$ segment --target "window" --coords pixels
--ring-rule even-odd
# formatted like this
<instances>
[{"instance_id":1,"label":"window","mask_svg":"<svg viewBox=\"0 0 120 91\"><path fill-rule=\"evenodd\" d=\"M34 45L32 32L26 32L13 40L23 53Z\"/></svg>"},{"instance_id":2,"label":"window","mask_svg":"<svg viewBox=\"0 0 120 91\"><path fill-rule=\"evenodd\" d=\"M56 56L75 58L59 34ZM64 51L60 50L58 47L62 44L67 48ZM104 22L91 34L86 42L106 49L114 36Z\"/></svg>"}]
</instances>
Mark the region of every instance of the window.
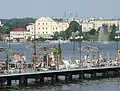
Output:
<instances>
[{"instance_id":1,"label":"window","mask_svg":"<svg viewBox=\"0 0 120 91\"><path fill-rule=\"evenodd\" d=\"M39 32L38 33L39 35Z\"/></svg>"},{"instance_id":2,"label":"window","mask_svg":"<svg viewBox=\"0 0 120 91\"><path fill-rule=\"evenodd\" d=\"M47 23L46 24L47 26Z\"/></svg>"},{"instance_id":3,"label":"window","mask_svg":"<svg viewBox=\"0 0 120 91\"><path fill-rule=\"evenodd\" d=\"M43 24L44 26L44 23Z\"/></svg>"},{"instance_id":4,"label":"window","mask_svg":"<svg viewBox=\"0 0 120 91\"><path fill-rule=\"evenodd\" d=\"M57 26L56 29L57 31Z\"/></svg>"},{"instance_id":5,"label":"window","mask_svg":"<svg viewBox=\"0 0 120 91\"><path fill-rule=\"evenodd\" d=\"M38 28L39 30L41 29L39 28Z\"/></svg>"},{"instance_id":6,"label":"window","mask_svg":"<svg viewBox=\"0 0 120 91\"><path fill-rule=\"evenodd\" d=\"M44 31L44 26L43 29Z\"/></svg>"},{"instance_id":7,"label":"window","mask_svg":"<svg viewBox=\"0 0 120 91\"><path fill-rule=\"evenodd\" d=\"M47 31L46 34L48 33Z\"/></svg>"},{"instance_id":8,"label":"window","mask_svg":"<svg viewBox=\"0 0 120 91\"><path fill-rule=\"evenodd\" d=\"M46 29L47 31L47 28Z\"/></svg>"},{"instance_id":9,"label":"window","mask_svg":"<svg viewBox=\"0 0 120 91\"><path fill-rule=\"evenodd\" d=\"M37 24L40 25L40 23Z\"/></svg>"},{"instance_id":10,"label":"window","mask_svg":"<svg viewBox=\"0 0 120 91\"><path fill-rule=\"evenodd\" d=\"M44 32L43 33L44 35Z\"/></svg>"},{"instance_id":11,"label":"window","mask_svg":"<svg viewBox=\"0 0 120 91\"><path fill-rule=\"evenodd\" d=\"M53 29L54 31L54 28Z\"/></svg>"}]
</instances>

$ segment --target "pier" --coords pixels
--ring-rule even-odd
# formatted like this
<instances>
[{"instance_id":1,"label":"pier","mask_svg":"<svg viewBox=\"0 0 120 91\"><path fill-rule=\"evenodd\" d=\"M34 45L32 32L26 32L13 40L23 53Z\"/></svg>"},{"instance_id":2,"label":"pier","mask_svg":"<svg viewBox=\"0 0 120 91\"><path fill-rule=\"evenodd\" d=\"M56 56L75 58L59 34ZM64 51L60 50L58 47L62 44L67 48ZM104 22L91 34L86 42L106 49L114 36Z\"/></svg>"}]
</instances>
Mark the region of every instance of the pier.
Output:
<instances>
[{"instance_id":1,"label":"pier","mask_svg":"<svg viewBox=\"0 0 120 91\"><path fill-rule=\"evenodd\" d=\"M84 80L85 79L99 79L104 78L115 77L119 77L120 75L120 66L110 66L106 67L100 67L86 68L70 69L54 70L41 71L25 72L20 73L4 74L0 74L0 80L5 80L6 84L2 84L2 82L0 87L4 85L11 86L12 84L12 80L19 80L19 85L23 85L24 86L28 84L28 79L35 79L36 84L37 83L39 82L40 84L44 84L44 80L45 82L44 78L47 77L51 77L51 84L52 84L56 83L59 79L59 76L64 76L65 78L65 82L72 81L73 77L71 76L75 75L79 75L78 79Z\"/></svg>"}]
</instances>

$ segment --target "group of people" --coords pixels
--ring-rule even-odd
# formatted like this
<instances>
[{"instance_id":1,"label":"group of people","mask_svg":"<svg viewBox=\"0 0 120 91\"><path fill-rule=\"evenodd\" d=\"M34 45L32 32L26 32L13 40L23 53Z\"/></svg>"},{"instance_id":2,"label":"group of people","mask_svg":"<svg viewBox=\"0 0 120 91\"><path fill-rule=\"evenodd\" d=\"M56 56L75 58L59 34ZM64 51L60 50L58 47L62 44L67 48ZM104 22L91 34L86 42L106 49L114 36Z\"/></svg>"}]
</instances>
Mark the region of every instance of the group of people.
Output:
<instances>
[{"instance_id":1,"label":"group of people","mask_svg":"<svg viewBox=\"0 0 120 91\"><path fill-rule=\"evenodd\" d=\"M19 69L20 72L22 68L25 69L26 67L26 58L24 54L14 53L13 56L14 63L15 65L15 69Z\"/></svg>"}]
</instances>

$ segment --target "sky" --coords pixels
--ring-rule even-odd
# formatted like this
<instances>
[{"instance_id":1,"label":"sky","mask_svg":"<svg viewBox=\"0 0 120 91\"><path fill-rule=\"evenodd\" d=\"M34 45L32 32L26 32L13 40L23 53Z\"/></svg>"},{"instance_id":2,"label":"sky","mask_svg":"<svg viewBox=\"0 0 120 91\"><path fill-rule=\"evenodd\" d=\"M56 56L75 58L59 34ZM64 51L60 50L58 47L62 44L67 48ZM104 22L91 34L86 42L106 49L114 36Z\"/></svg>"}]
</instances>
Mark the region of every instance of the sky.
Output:
<instances>
[{"instance_id":1,"label":"sky","mask_svg":"<svg viewBox=\"0 0 120 91\"><path fill-rule=\"evenodd\" d=\"M120 18L120 0L0 0L0 19L4 19L19 18L30 17L34 18L45 17L64 18L69 18L71 16L78 18L85 18L96 17L113 18Z\"/></svg>"}]
</instances>

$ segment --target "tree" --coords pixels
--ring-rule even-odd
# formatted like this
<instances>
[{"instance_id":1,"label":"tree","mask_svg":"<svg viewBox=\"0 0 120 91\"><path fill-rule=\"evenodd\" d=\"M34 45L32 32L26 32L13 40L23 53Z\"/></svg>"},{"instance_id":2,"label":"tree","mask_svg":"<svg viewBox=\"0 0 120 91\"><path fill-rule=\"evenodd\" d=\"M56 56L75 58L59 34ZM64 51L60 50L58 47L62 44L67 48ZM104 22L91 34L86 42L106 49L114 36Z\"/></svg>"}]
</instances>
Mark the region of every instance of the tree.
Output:
<instances>
[{"instance_id":1,"label":"tree","mask_svg":"<svg viewBox=\"0 0 120 91\"><path fill-rule=\"evenodd\" d=\"M65 31L60 31L59 36L63 38L64 40L66 38Z\"/></svg>"},{"instance_id":2,"label":"tree","mask_svg":"<svg viewBox=\"0 0 120 91\"><path fill-rule=\"evenodd\" d=\"M23 18L19 19L13 18L15 19L7 19L2 21L4 21L4 25L9 27L9 31L10 31L16 28L26 28L27 25L29 25L29 23L34 23L36 19L30 18Z\"/></svg>"},{"instance_id":3,"label":"tree","mask_svg":"<svg viewBox=\"0 0 120 91\"><path fill-rule=\"evenodd\" d=\"M62 51L60 42L59 41L58 48L58 54L59 60L62 64Z\"/></svg>"},{"instance_id":4,"label":"tree","mask_svg":"<svg viewBox=\"0 0 120 91\"><path fill-rule=\"evenodd\" d=\"M115 41L115 37L117 28L115 25L116 24L112 25L111 28L110 26L111 32L109 36L109 40L111 41Z\"/></svg>"},{"instance_id":5,"label":"tree","mask_svg":"<svg viewBox=\"0 0 120 91\"><path fill-rule=\"evenodd\" d=\"M81 27L77 21L71 21L68 28L66 29L65 34L68 39L71 35L73 31L74 32L78 31L80 33L78 34L79 36L83 35L82 30L82 25Z\"/></svg>"},{"instance_id":6,"label":"tree","mask_svg":"<svg viewBox=\"0 0 120 91\"><path fill-rule=\"evenodd\" d=\"M54 47L55 51L53 53L55 61L56 61L57 53L56 49L56 45L54 43Z\"/></svg>"},{"instance_id":7,"label":"tree","mask_svg":"<svg viewBox=\"0 0 120 91\"><path fill-rule=\"evenodd\" d=\"M55 31L57 32L54 32L53 39L57 40L59 36L59 32Z\"/></svg>"},{"instance_id":8,"label":"tree","mask_svg":"<svg viewBox=\"0 0 120 91\"><path fill-rule=\"evenodd\" d=\"M90 35L96 35L96 30L95 29L91 29L89 32Z\"/></svg>"}]
</instances>

